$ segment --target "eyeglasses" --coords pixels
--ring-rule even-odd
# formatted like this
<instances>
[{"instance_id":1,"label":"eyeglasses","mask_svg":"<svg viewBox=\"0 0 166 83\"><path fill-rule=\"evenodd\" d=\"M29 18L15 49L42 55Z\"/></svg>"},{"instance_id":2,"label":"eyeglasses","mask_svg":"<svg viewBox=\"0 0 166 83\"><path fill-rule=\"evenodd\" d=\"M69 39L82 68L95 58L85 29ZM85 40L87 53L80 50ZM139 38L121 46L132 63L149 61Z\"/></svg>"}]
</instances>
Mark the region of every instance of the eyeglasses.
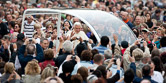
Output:
<instances>
[{"instance_id":1,"label":"eyeglasses","mask_svg":"<svg viewBox=\"0 0 166 83\"><path fill-rule=\"evenodd\" d=\"M58 80L55 78L50 78L49 81L52 80Z\"/></svg>"},{"instance_id":2,"label":"eyeglasses","mask_svg":"<svg viewBox=\"0 0 166 83\"><path fill-rule=\"evenodd\" d=\"M15 28L18 28L18 26L15 26Z\"/></svg>"}]
</instances>

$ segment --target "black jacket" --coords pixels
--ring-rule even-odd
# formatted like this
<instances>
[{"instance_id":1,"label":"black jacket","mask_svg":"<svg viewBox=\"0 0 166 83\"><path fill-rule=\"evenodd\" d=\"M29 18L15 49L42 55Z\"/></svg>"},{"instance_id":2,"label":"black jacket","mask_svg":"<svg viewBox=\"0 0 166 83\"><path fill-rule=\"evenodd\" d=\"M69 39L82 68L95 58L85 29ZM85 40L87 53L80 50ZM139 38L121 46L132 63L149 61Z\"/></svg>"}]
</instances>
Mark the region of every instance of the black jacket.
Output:
<instances>
[{"instance_id":1,"label":"black jacket","mask_svg":"<svg viewBox=\"0 0 166 83\"><path fill-rule=\"evenodd\" d=\"M6 24L2 22L1 24L0 22L0 39L5 35L10 32L8 30L7 28L7 25Z\"/></svg>"},{"instance_id":2,"label":"black jacket","mask_svg":"<svg viewBox=\"0 0 166 83\"><path fill-rule=\"evenodd\" d=\"M63 63L67 56L67 55L71 55L71 53L65 53L61 55L60 55L56 58L54 58L55 63L58 68L59 68L62 63Z\"/></svg>"}]
</instances>

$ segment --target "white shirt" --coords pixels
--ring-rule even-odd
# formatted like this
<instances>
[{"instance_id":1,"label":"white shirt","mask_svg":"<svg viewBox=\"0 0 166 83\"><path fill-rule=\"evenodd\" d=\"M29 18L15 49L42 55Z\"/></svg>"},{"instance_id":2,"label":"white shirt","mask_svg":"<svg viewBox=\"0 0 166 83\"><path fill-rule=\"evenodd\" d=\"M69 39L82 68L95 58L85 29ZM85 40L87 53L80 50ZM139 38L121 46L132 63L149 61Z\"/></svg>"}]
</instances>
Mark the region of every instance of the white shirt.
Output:
<instances>
[{"instance_id":1,"label":"white shirt","mask_svg":"<svg viewBox=\"0 0 166 83\"><path fill-rule=\"evenodd\" d=\"M25 36L31 39L32 37L33 39L34 27L35 23L36 24L33 20L29 25L27 20L26 22L25 20L24 27L24 32Z\"/></svg>"},{"instance_id":2,"label":"white shirt","mask_svg":"<svg viewBox=\"0 0 166 83\"><path fill-rule=\"evenodd\" d=\"M156 71L152 72L154 73L151 77L151 79L159 83L163 83L163 79L164 81L162 74L160 72Z\"/></svg>"},{"instance_id":3,"label":"white shirt","mask_svg":"<svg viewBox=\"0 0 166 83\"><path fill-rule=\"evenodd\" d=\"M79 33L75 33L72 37L72 38L75 37L80 38L81 36L82 40L87 40L88 42L89 39L85 33L86 32L80 31ZM74 49L80 42L77 40L76 40L72 42L74 46ZM68 31L67 36L70 36L72 31Z\"/></svg>"}]
</instances>

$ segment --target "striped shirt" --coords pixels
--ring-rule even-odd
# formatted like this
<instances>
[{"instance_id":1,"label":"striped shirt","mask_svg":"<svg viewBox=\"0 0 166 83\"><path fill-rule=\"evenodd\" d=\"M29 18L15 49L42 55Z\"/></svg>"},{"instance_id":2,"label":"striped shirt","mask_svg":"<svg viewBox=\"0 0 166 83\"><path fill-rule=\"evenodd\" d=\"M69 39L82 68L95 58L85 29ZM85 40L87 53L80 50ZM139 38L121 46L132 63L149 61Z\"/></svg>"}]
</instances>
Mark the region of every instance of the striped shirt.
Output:
<instances>
[{"instance_id":1,"label":"striped shirt","mask_svg":"<svg viewBox=\"0 0 166 83\"><path fill-rule=\"evenodd\" d=\"M26 22L25 20L24 27L24 32L25 36L29 38L30 39L34 38L33 37L34 29L34 24L37 24L33 21L32 20L31 24L28 24L27 20Z\"/></svg>"}]
</instances>

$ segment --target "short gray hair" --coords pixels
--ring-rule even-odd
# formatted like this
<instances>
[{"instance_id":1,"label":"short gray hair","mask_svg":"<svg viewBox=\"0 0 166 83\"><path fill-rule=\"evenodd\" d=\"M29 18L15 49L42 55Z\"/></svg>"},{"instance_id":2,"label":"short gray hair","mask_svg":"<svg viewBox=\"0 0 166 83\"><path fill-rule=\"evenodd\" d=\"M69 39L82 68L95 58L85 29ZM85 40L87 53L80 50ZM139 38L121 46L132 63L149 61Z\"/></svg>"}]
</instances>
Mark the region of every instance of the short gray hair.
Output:
<instances>
[{"instance_id":1,"label":"short gray hair","mask_svg":"<svg viewBox=\"0 0 166 83\"><path fill-rule=\"evenodd\" d=\"M108 49L104 51L104 55L106 59L108 59L112 58L112 50Z\"/></svg>"},{"instance_id":2,"label":"short gray hair","mask_svg":"<svg viewBox=\"0 0 166 83\"><path fill-rule=\"evenodd\" d=\"M82 26L80 22L75 22L74 25L74 29L76 25L81 27L82 29Z\"/></svg>"},{"instance_id":3,"label":"short gray hair","mask_svg":"<svg viewBox=\"0 0 166 83\"><path fill-rule=\"evenodd\" d=\"M71 41L67 40L63 43L63 49L67 52L71 52L73 49L73 45Z\"/></svg>"}]
</instances>

